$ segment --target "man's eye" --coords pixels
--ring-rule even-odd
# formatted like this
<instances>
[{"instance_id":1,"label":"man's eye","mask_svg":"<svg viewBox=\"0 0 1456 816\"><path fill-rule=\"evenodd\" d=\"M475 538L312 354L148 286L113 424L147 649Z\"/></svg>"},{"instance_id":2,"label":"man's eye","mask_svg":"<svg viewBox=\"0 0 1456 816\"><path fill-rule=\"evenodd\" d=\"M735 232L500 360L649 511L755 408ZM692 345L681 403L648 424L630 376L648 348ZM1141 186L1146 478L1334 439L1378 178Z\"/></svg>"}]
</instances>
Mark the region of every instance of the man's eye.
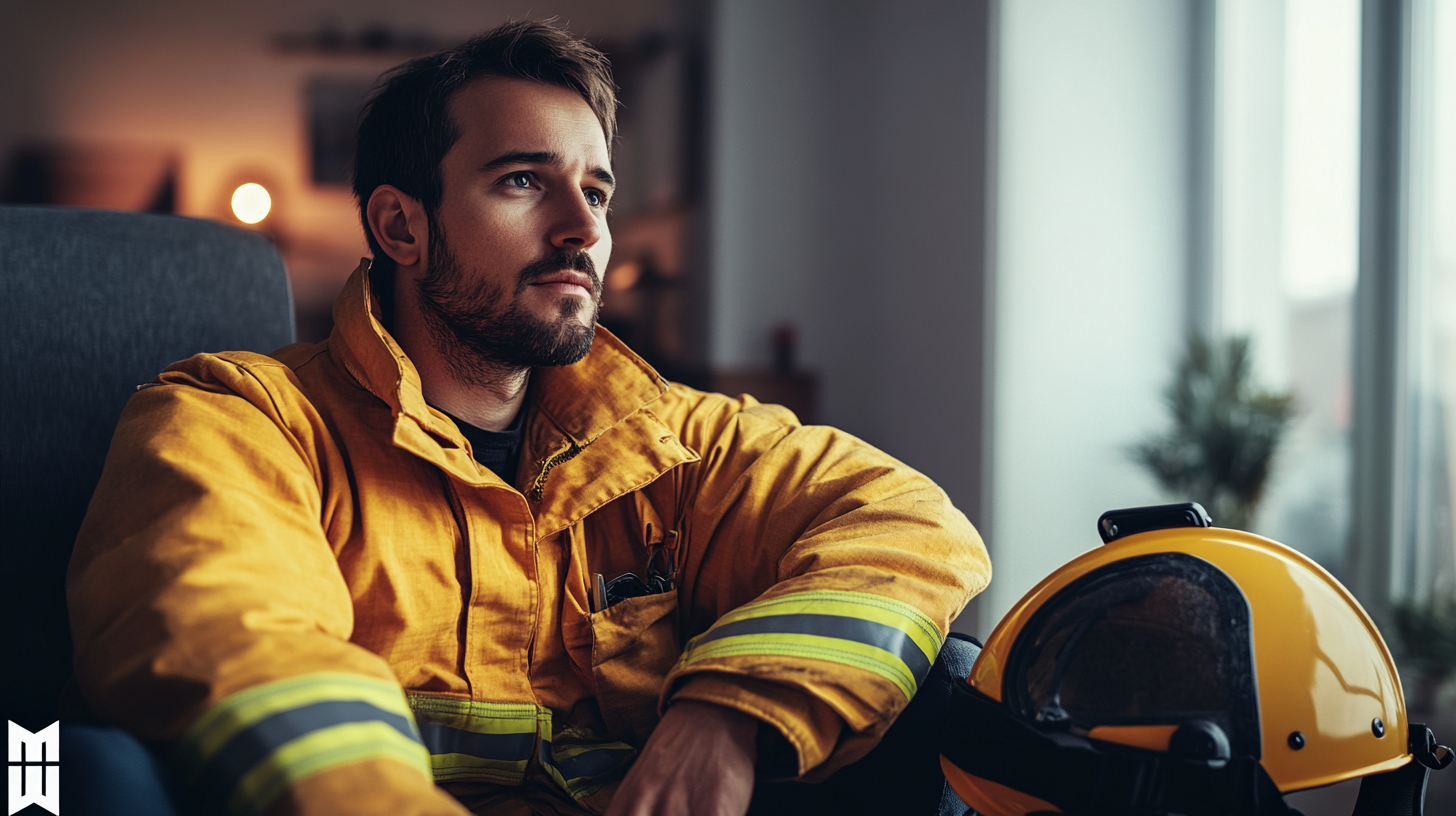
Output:
<instances>
[{"instance_id":1,"label":"man's eye","mask_svg":"<svg viewBox=\"0 0 1456 816\"><path fill-rule=\"evenodd\" d=\"M531 187L531 178L529 173L522 172L513 174L507 177L506 181L509 185L524 189Z\"/></svg>"},{"instance_id":2,"label":"man's eye","mask_svg":"<svg viewBox=\"0 0 1456 816\"><path fill-rule=\"evenodd\" d=\"M586 198L590 206L597 207L605 206L607 200L605 195L599 191L592 189L584 191Z\"/></svg>"}]
</instances>

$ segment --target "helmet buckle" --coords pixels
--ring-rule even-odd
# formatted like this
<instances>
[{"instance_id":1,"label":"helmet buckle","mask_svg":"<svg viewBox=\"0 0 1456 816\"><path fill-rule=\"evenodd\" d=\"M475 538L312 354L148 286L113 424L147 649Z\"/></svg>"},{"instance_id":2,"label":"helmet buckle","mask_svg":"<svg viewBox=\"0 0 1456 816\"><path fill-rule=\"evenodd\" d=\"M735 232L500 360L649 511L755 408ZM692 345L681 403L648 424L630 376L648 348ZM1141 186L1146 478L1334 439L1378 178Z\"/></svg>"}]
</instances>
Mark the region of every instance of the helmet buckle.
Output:
<instances>
[{"instance_id":1,"label":"helmet buckle","mask_svg":"<svg viewBox=\"0 0 1456 816\"><path fill-rule=\"evenodd\" d=\"M1225 768L1231 756L1231 747L1226 731L1216 723L1207 719L1194 719L1183 723L1172 735L1169 745L1169 753L1186 764L1215 769Z\"/></svg>"},{"instance_id":2,"label":"helmet buckle","mask_svg":"<svg viewBox=\"0 0 1456 816\"><path fill-rule=\"evenodd\" d=\"M1036 710L1035 721L1044 728L1055 730L1069 730L1072 724L1071 714L1062 707L1057 699L1053 699Z\"/></svg>"},{"instance_id":3,"label":"helmet buckle","mask_svg":"<svg viewBox=\"0 0 1456 816\"><path fill-rule=\"evenodd\" d=\"M1453 752L1451 748L1437 743L1436 737L1430 728L1423 724L1409 723L1409 749L1414 758L1421 764L1432 770L1442 770L1453 762Z\"/></svg>"}]
</instances>

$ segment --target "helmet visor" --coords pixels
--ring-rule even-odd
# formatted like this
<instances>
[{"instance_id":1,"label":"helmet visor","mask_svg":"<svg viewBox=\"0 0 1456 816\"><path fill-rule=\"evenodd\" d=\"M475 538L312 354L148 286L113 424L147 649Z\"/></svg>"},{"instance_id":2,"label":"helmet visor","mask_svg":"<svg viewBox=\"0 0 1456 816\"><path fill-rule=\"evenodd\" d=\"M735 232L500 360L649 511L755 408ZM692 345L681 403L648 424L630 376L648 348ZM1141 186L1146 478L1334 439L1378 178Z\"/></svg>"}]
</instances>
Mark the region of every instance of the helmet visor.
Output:
<instances>
[{"instance_id":1,"label":"helmet visor","mask_svg":"<svg viewBox=\"0 0 1456 816\"><path fill-rule=\"evenodd\" d=\"M1258 758L1260 746L1248 603L1236 584L1212 563L1183 553L1162 553L1124 559L1083 576L1058 593L1032 616L1010 653L1002 697L1025 717L1044 726L1089 729L1098 725L1175 724L1199 717L1214 720L1224 728L1236 753Z\"/></svg>"}]
</instances>

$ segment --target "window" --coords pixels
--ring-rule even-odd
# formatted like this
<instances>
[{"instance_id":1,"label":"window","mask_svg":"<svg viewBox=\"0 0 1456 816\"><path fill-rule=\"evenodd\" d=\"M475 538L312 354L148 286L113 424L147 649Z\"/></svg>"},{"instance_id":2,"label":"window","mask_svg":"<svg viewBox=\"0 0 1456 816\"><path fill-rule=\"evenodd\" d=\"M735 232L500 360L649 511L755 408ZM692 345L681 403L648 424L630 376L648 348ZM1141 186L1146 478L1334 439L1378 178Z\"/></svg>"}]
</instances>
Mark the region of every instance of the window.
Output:
<instances>
[{"instance_id":1,"label":"window","mask_svg":"<svg viewBox=\"0 0 1456 816\"><path fill-rule=\"evenodd\" d=\"M1456 531L1452 522L1456 501L1456 381L1456 146L1456 3L1416 0L1410 4L1405 34L1408 119L1403 148L1406 154L1404 249L1405 308L1396 343L1404 371L1401 409L1397 416L1396 487L1390 592L1396 598L1424 599L1436 593L1456 594Z\"/></svg>"},{"instance_id":2,"label":"window","mask_svg":"<svg viewBox=\"0 0 1456 816\"><path fill-rule=\"evenodd\" d=\"M1294 391L1300 407L1279 454L1254 528L1306 553L1340 577L1380 619L1391 601L1456 592L1456 257L1456 79L1456 4L1434 0L1362 3L1358 0L1218 0L1212 24L1210 179L1210 287L1203 322L1216 333L1252 336L1258 377L1267 387Z\"/></svg>"},{"instance_id":3,"label":"window","mask_svg":"<svg viewBox=\"0 0 1456 816\"><path fill-rule=\"evenodd\" d=\"M1252 336L1256 375L1266 387L1294 392L1299 409L1280 450L1255 525L1257 531L1303 551L1338 574L1342 568L1348 538L1353 324L1352 304L1358 272L1360 93L1360 6L1357 0L1289 0L1273 3L1226 0L1217 6L1215 27L1213 177L1213 301L1207 305L1215 332Z\"/></svg>"}]
</instances>

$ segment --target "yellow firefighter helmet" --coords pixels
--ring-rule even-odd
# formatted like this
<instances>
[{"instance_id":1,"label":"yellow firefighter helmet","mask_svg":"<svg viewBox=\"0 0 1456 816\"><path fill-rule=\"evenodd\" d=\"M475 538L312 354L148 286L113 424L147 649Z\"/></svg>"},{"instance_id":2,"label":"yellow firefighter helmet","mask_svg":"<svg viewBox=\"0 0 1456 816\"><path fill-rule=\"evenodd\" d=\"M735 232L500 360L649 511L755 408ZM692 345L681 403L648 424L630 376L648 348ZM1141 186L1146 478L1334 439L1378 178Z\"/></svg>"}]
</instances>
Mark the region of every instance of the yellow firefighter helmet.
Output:
<instances>
[{"instance_id":1,"label":"yellow firefighter helmet","mask_svg":"<svg viewBox=\"0 0 1456 816\"><path fill-rule=\"evenodd\" d=\"M990 635L967 680L958 682L941 747L946 778L964 801L982 816L1015 816L1039 812L1142 814L1280 814L1293 812L1282 801L1285 793L1365 776L1357 813L1420 813L1427 771L1450 763L1451 750L1436 744L1428 728L1408 723L1402 690L1392 657L1375 625L1349 592L1322 567L1288 547L1249 533L1212 527L1201 505L1187 504L1111 511L1098 520L1104 546L1078 557L1045 579L1017 603ZM1410 800L1413 809L1397 810L1398 799Z\"/></svg>"}]
</instances>

